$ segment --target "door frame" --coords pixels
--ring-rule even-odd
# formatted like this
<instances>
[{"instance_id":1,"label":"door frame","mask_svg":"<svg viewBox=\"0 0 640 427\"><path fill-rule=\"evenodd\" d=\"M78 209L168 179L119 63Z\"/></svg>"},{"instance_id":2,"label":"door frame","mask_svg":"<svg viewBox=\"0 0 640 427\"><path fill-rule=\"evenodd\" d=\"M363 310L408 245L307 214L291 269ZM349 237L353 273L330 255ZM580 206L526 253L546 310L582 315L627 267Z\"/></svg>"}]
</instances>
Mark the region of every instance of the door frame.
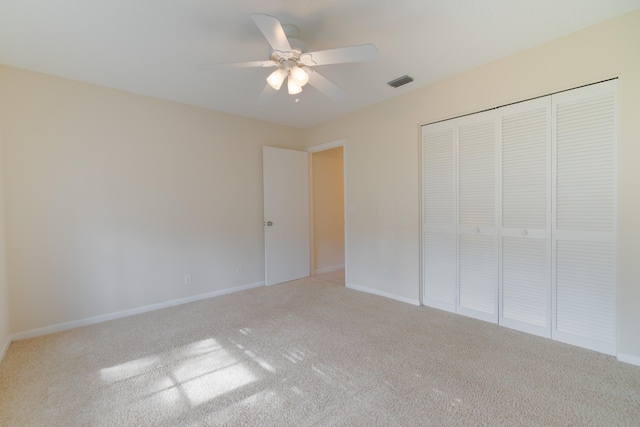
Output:
<instances>
[{"instance_id":1,"label":"door frame","mask_svg":"<svg viewBox=\"0 0 640 427\"><path fill-rule=\"evenodd\" d=\"M348 273L348 246L347 195L347 139L343 138L329 142L306 148L306 150L309 154L309 161L310 165L309 169L310 217L310 241L311 271L315 276L315 256L314 249L315 245L313 203L314 198L313 187L313 167L312 154L318 152L329 150L335 148L342 147L343 161L343 210L344 232L344 244L345 286L349 286Z\"/></svg>"}]
</instances>

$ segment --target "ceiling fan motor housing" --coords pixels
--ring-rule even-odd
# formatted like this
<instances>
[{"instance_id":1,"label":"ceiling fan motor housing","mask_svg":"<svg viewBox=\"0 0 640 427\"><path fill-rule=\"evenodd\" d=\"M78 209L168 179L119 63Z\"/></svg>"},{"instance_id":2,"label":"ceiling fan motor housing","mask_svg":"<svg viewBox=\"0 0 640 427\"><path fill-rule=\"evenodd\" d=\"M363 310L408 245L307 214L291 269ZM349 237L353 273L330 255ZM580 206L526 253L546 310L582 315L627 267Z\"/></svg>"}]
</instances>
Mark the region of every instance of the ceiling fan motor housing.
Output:
<instances>
[{"instance_id":1,"label":"ceiling fan motor housing","mask_svg":"<svg viewBox=\"0 0 640 427\"><path fill-rule=\"evenodd\" d=\"M291 47L291 52L283 52L275 50L272 48L270 48L270 59L274 61L282 63L290 59L294 61L300 66L304 65L300 62L300 58L303 53L306 52L306 45L298 39L289 39Z\"/></svg>"}]
</instances>

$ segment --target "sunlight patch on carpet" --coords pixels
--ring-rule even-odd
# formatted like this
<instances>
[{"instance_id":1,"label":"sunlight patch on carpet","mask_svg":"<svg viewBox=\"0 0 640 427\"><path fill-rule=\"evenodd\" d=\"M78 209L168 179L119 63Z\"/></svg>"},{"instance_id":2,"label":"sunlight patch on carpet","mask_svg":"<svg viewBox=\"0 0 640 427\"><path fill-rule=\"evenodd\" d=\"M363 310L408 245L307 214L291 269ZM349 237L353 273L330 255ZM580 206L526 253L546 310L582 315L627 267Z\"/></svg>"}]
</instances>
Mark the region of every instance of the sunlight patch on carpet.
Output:
<instances>
[{"instance_id":1,"label":"sunlight patch on carpet","mask_svg":"<svg viewBox=\"0 0 640 427\"><path fill-rule=\"evenodd\" d=\"M258 378L248 369L241 364L236 364L208 374L200 376L190 381L181 383L181 388L184 392L192 406L197 406L210 401L221 395L253 382Z\"/></svg>"},{"instance_id":2,"label":"sunlight patch on carpet","mask_svg":"<svg viewBox=\"0 0 640 427\"><path fill-rule=\"evenodd\" d=\"M223 348L215 339L209 338L188 345L184 347L184 354L187 356L194 356L206 354Z\"/></svg>"},{"instance_id":3,"label":"sunlight patch on carpet","mask_svg":"<svg viewBox=\"0 0 640 427\"><path fill-rule=\"evenodd\" d=\"M150 356L126 362L112 367L101 369L100 373L102 380L109 382L114 382L123 380L144 374L155 367L159 364L159 356Z\"/></svg>"}]
</instances>

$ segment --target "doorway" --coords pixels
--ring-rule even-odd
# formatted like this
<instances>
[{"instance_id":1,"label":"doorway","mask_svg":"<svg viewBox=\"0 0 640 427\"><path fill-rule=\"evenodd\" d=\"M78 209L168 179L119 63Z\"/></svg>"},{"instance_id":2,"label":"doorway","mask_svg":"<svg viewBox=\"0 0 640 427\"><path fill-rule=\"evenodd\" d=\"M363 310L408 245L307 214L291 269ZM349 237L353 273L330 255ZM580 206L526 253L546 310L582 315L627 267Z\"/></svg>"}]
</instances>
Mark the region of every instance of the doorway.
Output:
<instances>
[{"instance_id":1,"label":"doorway","mask_svg":"<svg viewBox=\"0 0 640 427\"><path fill-rule=\"evenodd\" d=\"M345 242L345 184L344 173L345 169L344 140L335 143L325 144L308 149L311 153L312 203L312 216L313 220L312 233L312 271L313 275L324 280L339 284L345 285L346 246Z\"/></svg>"}]
</instances>

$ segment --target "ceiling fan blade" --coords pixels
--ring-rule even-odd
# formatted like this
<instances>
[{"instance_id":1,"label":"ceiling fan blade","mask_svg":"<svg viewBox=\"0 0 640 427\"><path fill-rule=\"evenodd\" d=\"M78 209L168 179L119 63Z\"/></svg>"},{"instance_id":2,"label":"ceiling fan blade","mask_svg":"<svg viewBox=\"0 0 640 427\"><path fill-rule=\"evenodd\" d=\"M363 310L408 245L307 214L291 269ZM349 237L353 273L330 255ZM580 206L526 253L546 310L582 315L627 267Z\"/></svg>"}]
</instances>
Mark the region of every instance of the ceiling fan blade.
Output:
<instances>
[{"instance_id":1,"label":"ceiling fan blade","mask_svg":"<svg viewBox=\"0 0 640 427\"><path fill-rule=\"evenodd\" d=\"M272 67L277 66L280 64L274 61L268 60L263 61L254 61L240 62L218 63L213 63L201 64L197 66L197 69L203 71L209 70L217 68L243 68L266 67Z\"/></svg>"},{"instance_id":2,"label":"ceiling fan blade","mask_svg":"<svg viewBox=\"0 0 640 427\"><path fill-rule=\"evenodd\" d=\"M379 52L373 44L362 45L326 50L301 54L300 61L308 66L358 62L363 62L372 60L376 58Z\"/></svg>"},{"instance_id":3,"label":"ceiling fan blade","mask_svg":"<svg viewBox=\"0 0 640 427\"><path fill-rule=\"evenodd\" d=\"M316 71L311 69L306 70L309 75L309 84L329 98L335 101L340 101L346 98L347 94L341 89Z\"/></svg>"},{"instance_id":4,"label":"ceiling fan blade","mask_svg":"<svg viewBox=\"0 0 640 427\"><path fill-rule=\"evenodd\" d=\"M279 20L271 16L264 14L253 14L252 18L274 51L286 53L292 51L290 44Z\"/></svg>"},{"instance_id":5,"label":"ceiling fan blade","mask_svg":"<svg viewBox=\"0 0 640 427\"><path fill-rule=\"evenodd\" d=\"M255 104L259 106L267 104L274 96L278 92L272 88L269 84L267 84L257 99L256 98Z\"/></svg>"}]
</instances>

